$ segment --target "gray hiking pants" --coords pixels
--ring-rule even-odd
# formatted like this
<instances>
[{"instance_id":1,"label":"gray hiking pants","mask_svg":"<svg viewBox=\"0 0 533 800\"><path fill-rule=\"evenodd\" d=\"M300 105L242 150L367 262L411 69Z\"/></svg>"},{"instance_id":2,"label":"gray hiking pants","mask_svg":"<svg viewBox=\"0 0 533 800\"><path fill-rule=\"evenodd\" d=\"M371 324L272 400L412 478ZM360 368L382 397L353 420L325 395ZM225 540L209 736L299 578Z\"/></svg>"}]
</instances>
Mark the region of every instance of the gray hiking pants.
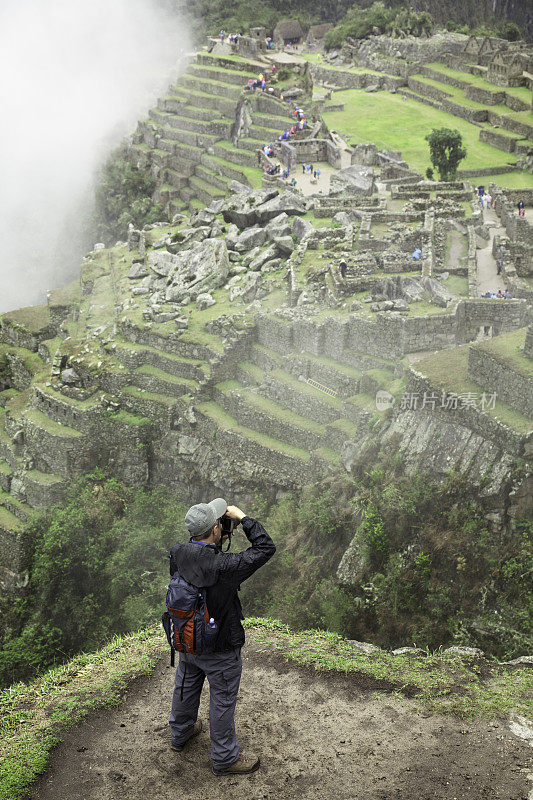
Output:
<instances>
[{"instance_id":1,"label":"gray hiking pants","mask_svg":"<svg viewBox=\"0 0 533 800\"><path fill-rule=\"evenodd\" d=\"M221 769L234 763L239 758L239 749L235 731L234 714L242 668L240 646L229 651L196 656L183 652L179 652L179 663L176 671L171 713L169 718L173 744L183 744L191 734L197 718L201 692L206 676L210 687L210 709L209 713L211 744L211 758L215 769Z\"/></svg>"}]
</instances>

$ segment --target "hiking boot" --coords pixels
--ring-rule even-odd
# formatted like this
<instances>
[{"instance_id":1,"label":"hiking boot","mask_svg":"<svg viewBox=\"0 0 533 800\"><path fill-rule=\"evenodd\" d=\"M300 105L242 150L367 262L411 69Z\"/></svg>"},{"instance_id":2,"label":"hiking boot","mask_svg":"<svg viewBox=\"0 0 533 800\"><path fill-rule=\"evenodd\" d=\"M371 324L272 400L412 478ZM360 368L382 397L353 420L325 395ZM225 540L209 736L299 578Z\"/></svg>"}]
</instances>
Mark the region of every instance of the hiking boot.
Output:
<instances>
[{"instance_id":1,"label":"hiking boot","mask_svg":"<svg viewBox=\"0 0 533 800\"><path fill-rule=\"evenodd\" d=\"M255 772L260 767L260 759L253 754L245 755L241 753L237 761L225 768L216 770L214 766L212 768L213 773L218 776L229 774L247 774Z\"/></svg>"},{"instance_id":2,"label":"hiking boot","mask_svg":"<svg viewBox=\"0 0 533 800\"><path fill-rule=\"evenodd\" d=\"M171 745L171 750L178 752L182 752L185 746L189 740L196 736L201 732L202 728L202 721L198 719L195 723L193 730L189 737L183 742L179 744L172 742Z\"/></svg>"}]
</instances>

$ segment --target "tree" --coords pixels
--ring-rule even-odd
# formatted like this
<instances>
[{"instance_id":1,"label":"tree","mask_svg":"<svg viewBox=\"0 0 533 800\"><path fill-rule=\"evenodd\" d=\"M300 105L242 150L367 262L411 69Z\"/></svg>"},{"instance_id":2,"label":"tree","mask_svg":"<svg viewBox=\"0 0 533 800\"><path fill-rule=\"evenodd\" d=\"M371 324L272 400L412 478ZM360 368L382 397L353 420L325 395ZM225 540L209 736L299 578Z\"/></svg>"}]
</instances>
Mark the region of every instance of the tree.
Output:
<instances>
[{"instance_id":1,"label":"tree","mask_svg":"<svg viewBox=\"0 0 533 800\"><path fill-rule=\"evenodd\" d=\"M467 150L462 145L462 137L459 131L445 128L433 129L431 134L429 134L425 137L429 144L430 150L430 161L437 170L441 181L450 181L455 179L459 162L467 156Z\"/></svg>"}]
</instances>

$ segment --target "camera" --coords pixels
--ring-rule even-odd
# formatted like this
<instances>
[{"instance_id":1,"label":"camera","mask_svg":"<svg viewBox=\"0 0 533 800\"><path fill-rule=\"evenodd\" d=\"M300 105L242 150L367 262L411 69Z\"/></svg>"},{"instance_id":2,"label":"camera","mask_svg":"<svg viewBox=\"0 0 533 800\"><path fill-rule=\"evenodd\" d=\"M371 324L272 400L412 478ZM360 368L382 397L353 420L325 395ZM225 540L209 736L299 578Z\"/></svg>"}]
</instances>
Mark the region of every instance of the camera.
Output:
<instances>
[{"instance_id":1,"label":"camera","mask_svg":"<svg viewBox=\"0 0 533 800\"><path fill-rule=\"evenodd\" d=\"M234 519L224 514L221 518L222 531L223 535L231 536L235 528L239 523Z\"/></svg>"}]
</instances>

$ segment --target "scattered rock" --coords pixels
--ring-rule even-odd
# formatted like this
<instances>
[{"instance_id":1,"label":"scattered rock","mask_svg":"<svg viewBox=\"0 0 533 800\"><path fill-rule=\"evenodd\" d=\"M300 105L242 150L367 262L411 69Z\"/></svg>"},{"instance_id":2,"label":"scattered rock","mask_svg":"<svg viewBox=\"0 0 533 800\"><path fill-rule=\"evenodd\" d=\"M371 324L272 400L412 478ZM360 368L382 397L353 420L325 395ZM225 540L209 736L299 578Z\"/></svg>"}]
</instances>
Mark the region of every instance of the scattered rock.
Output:
<instances>
[{"instance_id":1,"label":"scattered rock","mask_svg":"<svg viewBox=\"0 0 533 800\"><path fill-rule=\"evenodd\" d=\"M297 216L294 220L292 226L292 233L297 239L297 241L301 241L307 234L314 232L314 226L307 220L302 219L301 217Z\"/></svg>"},{"instance_id":2,"label":"scattered rock","mask_svg":"<svg viewBox=\"0 0 533 800\"><path fill-rule=\"evenodd\" d=\"M240 253L248 252L254 248L263 245L266 239L266 233L264 229L259 227L254 227L245 229L235 241L234 249Z\"/></svg>"},{"instance_id":3,"label":"scattered rock","mask_svg":"<svg viewBox=\"0 0 533 800\"><path fill-rule=\"evenodd\" d=\"M526 666L533 667L533 655L527 655L525 656L521 656L517 658L510 661L500 662L507 666Z\"/></svg>"},{"instance_id":4,"label":"scattered rock","mask_svg":"<svg viewBox=\"0 0 533 800\"><path fill-rule=\"evenodd\" d=\"M80 381L80 377L76 371L72 368L68 368L63 370L61 374L61 378L62 382L68 385L72 385Z\"/></svg>"},{"instance_id":5,"label":"scattered rock","mask_svg":"<svg viewBox=\"0 0 533 800\"><path fill-rule=\"evenodd\" d=\"M143 278L149 275L148 270L144 264L140 263L134 263L128 273L128 278L133 280L134 279L138 279Z\"/></svg>"},{"instance_id":6,"label":"scattered rock","mask_svg":"<svg viewBox=\"0 0 533 800\"><path fill-rule=\"evenodd\" d=\"M396 649L392 651L392 655L397 656L423 656L427 655L426 651L420 648L416 647L402 647Z\"/></svg>"},{"instance_id":7,"label":"scattered rock","mask_svg":"<svg viewBox=\"0 0 533 800\"><path fill-rule=\"evenodd\" d=\"M179 455L190 455L194 454L200 445L199 440L193 437L185 435L182 435L178 437L177 451Z\"/></svg>"},{"instance_id":8,"label":"scattered rock","mask_svg":"<svg viewBox=\"0 0 533 800\"><path fill-rule=\"evenodd\" d=\"M197 296L196 300L196 304L199 310L204 310L209 307L215 304L215 301L211 294L204 292L206 293L201 293Z\"/></svg>"},{"instance_id":9,"label":"scattered rock","mask_svg":"<svg viewBox=\"0 0 533 800\"><path fill-rule=\"evenodd\" d=\"M375 84L371 84L373 85L366 86L364 91L368 93L373 93L378 91L379 89L379 85Z\"/></svg>"},{"instance_id":10,"label":"scattered rock","mask_svg":"<svg viewBox=\"0 0 533 800\"><path fill-rule=\"evenodd\" d=\"M276 257L278 251L276 245L272 244L267 248L259 255L249 264L249 269L252 271L257 271L261 270L262 266L268 262Z\"/></svg>"},{"instance_id":11,"label":"scattered rock","mask_svg":"<svg viewBox=\"0 0 533 800\"><path fill-rule=\"evenodd\" d=\"M290 255L293 251L295 246L293 240L291 236L284 236L280 237L275 237L274 241L279 251L284 255Z\"/></svg>"},{"instance_id":12,"label":"scattered rock","mask_svg":"<svg viewBox=\"0 0 533 800\"><path fill-rule=\"evenodd\" d=\"M342 193L354 194L368 196L372 194L375 188L374 179L374 172L372 167L358 164L353 164L330 175L330 195L334 195Z\"/></svg>"},{"instance_id":13,"label":"scattered rock","mask_svg":"<svg viewBox=\"0 0 533 800\"><path fill-rule=\"evenodd\" d=\"M286 191L259 206L256 210L256 218L259 223L263 224L276 217L283 212L290 216L306 213L306 204L304 198L292 192Z\"/></svg>"},{"instance_id":14,"label":"scattered rock","mask_svg":"<svg viewBox=\"0 0 533 800\"><path fill-rule=\"evenodd\" d=\"M231 180L229 184L229 190L234 193L241 193L250 194L252 190L246 185L235 180Z\"/></svg>"},{"instance_id":15,"label":"scattered rock","mask_svg":"<svg viewBox=\"0 0 533 800\"><path fill-rule=\"evenodd\" d=\"M377 646L370 643L357 641L358 640L347 640L347 643L351 645L353 649L358 650L367 654L381 652L381 648Z\"/></svg>"},{"instance_id":16,"label":"scattered rock","mask_svg":"<svg viewBox=\"0 0 533 800\"><path fill-rule=\"evenodd\" d=\"M169 263L165 253L150 253L149 258L149 264L153 270L167 271L168 283L165 294L166 302L180 302L186 294L193 299L200 294L208 292L225 284L229 273L229 260L225 241L218 239L207 239L202 242L194 243L192 247L175 255L171 255ZM161 260L157 261L159 255Z\"/></svg>"},{"instance_id":17,"label":"scattered rock","mask_svg":"<svg viewBox=\"0 0 533 800\"><path fill-rule=\"evenodd\" d=\"M460 646L452 646L444 650L444 653L448 653L461 656L462 655L471 657L478 656L483 656L483 651L479 648Z\"/></svg>"},{"instance_id":18,"label":"scattered rock","mask_svg":"<svg viewBox=\"0 0 533 800\"><path fill-rule=\"evenodd\" d=\"M409 305L405 300L398 298L393 301L393 310L398 311L409 311Z\"/></svg>"},{"instance_id":19,"label":"scattered rock","mask_svg":"<svg viewBox=\"0 0 533 800\"><path fill-rule=\"evenodd\" d=\"M282 259L274 259L267 262L261 267L261 273L264 274L276 271L279 269L282 264Z\"/></svg>"},{"instance_id":20,"label":"scattered rock","mask_svg":"<svg viewBox=\"0 0 533 800\"><path fill-rule=\"evenodd\" d=\"M237 299L242 299L244 303L249 303L255 300L257 295L263 287L264 281L262 275L258 272L249 272L244 277L242 283L237 286L231 287L229 293L229 298L231 302Z\"/></svg>"}]
</instances>

